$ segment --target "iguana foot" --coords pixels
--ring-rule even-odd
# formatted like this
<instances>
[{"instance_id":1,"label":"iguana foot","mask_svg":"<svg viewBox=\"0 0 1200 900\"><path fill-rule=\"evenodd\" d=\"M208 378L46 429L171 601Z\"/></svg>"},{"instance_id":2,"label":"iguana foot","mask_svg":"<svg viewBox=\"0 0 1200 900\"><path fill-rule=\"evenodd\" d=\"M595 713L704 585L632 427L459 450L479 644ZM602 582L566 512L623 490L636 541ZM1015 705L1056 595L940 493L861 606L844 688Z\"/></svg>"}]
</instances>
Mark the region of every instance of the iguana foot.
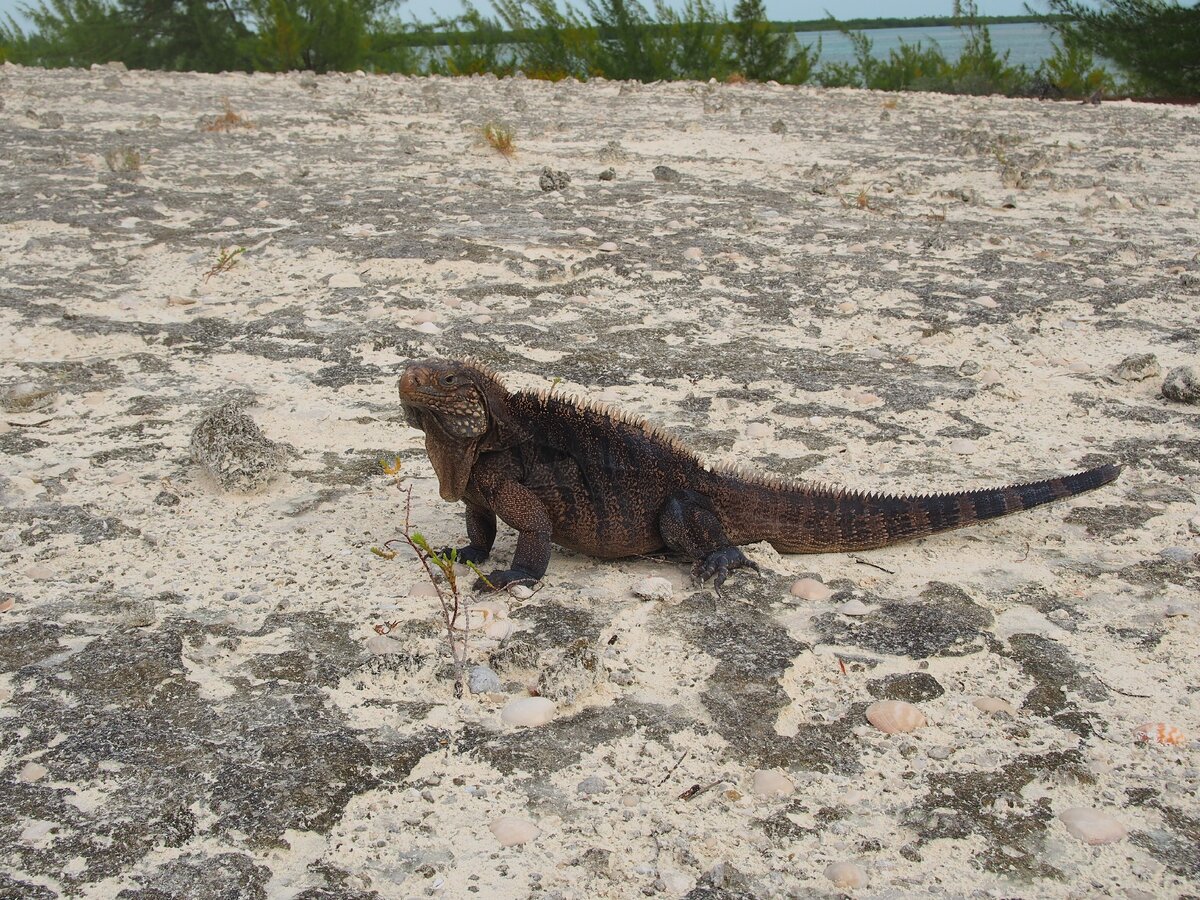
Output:
<instances>
[{"instance_id":1,"label":"iguana foot","mask_svg":"<svg viewBox=\"0 0 1200 900\"><path fill-rule=\"evenodd\" d=\"M698 561L692 572L692 577L701 583L705 582L710 578L714 578L714 587L719 591L731 571L740 568L750 568L756 572L760 571L757 564L745 556L739 548L730 546L710 553L702 561Z\"/></svg>"},{"instance_id":2,"label":"iguana foot","mask_svg":"<svg viewBox=\"0 0 1200 900\"><path fill-rule=\"evenodd\" d=\"M465 564L469 563L477 565L487 560L490 554L488 550L473 547L469 545L461 548L449 547L445 547L438 551L438 556L447 557L452 552L456 554L456 562Z\"/></svg>"},{"instance_id":3,"label":"iguana foot","mask_svg":"<svg viewBox=\"0 0 1200 900\"><path fill-rule=\"evenodd\" d=\"M486 576L486 581L483 577L476 580L474 587L476 591L489 591L498 590L510 585L519 584L531 585L536 583L539 578L519 568L514 568L507 570L494 570Z\"/></svg>"}]
</instances>

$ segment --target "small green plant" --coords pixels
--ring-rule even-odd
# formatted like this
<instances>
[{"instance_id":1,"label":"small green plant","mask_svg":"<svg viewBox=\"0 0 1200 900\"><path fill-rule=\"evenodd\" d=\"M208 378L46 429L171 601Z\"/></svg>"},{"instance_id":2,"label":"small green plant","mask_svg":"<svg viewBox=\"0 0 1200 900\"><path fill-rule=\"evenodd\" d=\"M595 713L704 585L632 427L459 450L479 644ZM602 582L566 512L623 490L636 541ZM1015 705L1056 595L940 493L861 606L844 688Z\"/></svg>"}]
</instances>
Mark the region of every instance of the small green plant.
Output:
<instances>
[{"instance_id":1,"label":"small green plant","mask_svg":"<svg viewBox=\"0 0 1200 900\"><path fill-rule=\"evenodd\" d=\"M499 123L489 122L483 126L482 133L484 140L494 149L503 156L509 157L515 153L515 131L510 127Z\"/></svg>"},{"instance_id":2,"label":"small green plant","mask_svg":"<svg viewBox=\"0 0 1200 900\"><path fill-rule=\"evenodd\" d=\"M205 275L203 280L206 283L214 276L230 270L237 263L238 259L245 251L245 247L238 247L236 248L221 248L217 259Z\"/></svg>"},{"instance_id":3,"label":"small green plant","mask_svg":"<svg viewBox=\"0 0 1200 900\"><path fill-rule=\"evenodd\" d=\"M467 694L468 646L471 625L469 602L460 588L455 565L459 562L457 551L453 549L437 551L432 548L423 534L411 526L412 489L411 485L405 488L405 510L404 523L400 537L386 541L382 547L372 547L371 552L382 559L393 560L397 555L396 544L405 544L414 552L438 598L449 651L455 667L455 697L462 698ZM489 589L493 587L476 565L468 561L462 561ZM381 461L381 466L386 474L394 476L399 471L399 465L392 466Z\"/></svg>"}]
</instances>

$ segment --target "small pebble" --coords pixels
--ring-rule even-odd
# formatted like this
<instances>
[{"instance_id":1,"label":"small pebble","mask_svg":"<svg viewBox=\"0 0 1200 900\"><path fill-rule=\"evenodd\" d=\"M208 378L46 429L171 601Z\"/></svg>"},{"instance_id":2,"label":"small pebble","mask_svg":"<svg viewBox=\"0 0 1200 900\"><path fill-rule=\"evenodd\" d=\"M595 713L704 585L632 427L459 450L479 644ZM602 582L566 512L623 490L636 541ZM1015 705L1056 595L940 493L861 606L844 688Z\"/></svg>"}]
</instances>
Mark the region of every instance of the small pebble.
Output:
<instances>
[{"instance_id":1,"label":"small pebble","mask_svg":"<svg viewBox=\"0 0 1200 900\"><path fill-rule=\"evenodd\" d=\"M514 599L521 600L530 599L533 595L533 589L526 585L516 584L508 587L508 592Z\"/></svg>"},{"instance_id":2,"label":"small pebble","mask_svg":"<svg viewBox=\"0 0 1200 900\"><path fill-rule=\"evenodd\" d=\"M468 688L472 694L499 693L503 691L503 686L499 675L489 667L478 665L470 669L468 675Z\"/></svg>"},{"instance_id":3,"label":"small pebble","mask_svg":"<svg viewBox=\"0 0 1200 900\"><path fill-rule=\"evenodd\" d=\"M640 581L632 589L635 596L647 600L664 602L670 600L673 594L673 586L668 579L657 576L651 576Z\"/></svg>"},{"instance_id":4,"label":"small pebble","mask_svg":"<svg viewBox=\"0 0 1200 900\"><path fill-rule=\"evenodd\" d=\"M953 752L953 748L946 746L937 746L929 748L926 755L935 760L943 760L949 758Z\"/></svg>"},{"instance_id":5,"label":"small pebble","mask_svg":"<svg viewBox=\"0 0 1200 900\"><path fill-rule=\"evenodd\" d=\"M603 778L599 776L591 776L584 779L578 783L576 789L578 793L588 795L601 794L609 792L610 787L607 781Z\"/></svg>"},{"instance_id":6,"label":"small pebble","mask_svg":"<svg viewBox=\"0 0 1200 900\"><path fill-rule=\"evenodd\" d=\"M501 713L501 720L508 724L527 727L535 727L548 723L554 718L556 711L556 703L544 697L524 697L512 700L504 708Z\"/></svg>"},{"instance_id":7,"label":"small pebble","mask_svg":"<svg viewBox=\"0 0 1200 900\"><path fill-rule=\"evenodd\" d=\"M975 442L968 439L960 438L952 441L949 446L950 452L962 455L968 455L976 453L978 448Z\"/></svg>"},{"instance_id":8,"label":"small pebble","mask_svg":"<svg viewBox=\"0 0 1200 900\"><path fill-rule=\"evenodd\" d=\"M597 249L602 252L609 253L614 253L618 251L618 246L615 242L609 241L599 245Z\"/></svg>"},{"instance_id":9,"label":"small pebble","mask_svg":"<svg viewBox=\"0 0 1200 900\"><path fill-rule=\"evenodd\" d=\"M597 179L603 181L613 181L616 177L616 171L612 166L598 173Z\"/></svg>"},{"instance_id":10,"label":"small pebble","mask_svg":"<svg viewBox=\"0 0 1200 900\"><path fill-rule=\"evenodd\" d=\"M1083 282L1084 286L1094 288L1102 288L1106 286L1104 280L1098 277L1092 277L1087 279Z\"/></svg>"},{"instance_id":11,"label":"small pebble","mask_svg":"<svg viewBox=\"0 0 1200 900\"><path fill-rule=\"evenodd\" d=\"M651 171L656 182L678 183L682 177L678 171L664 165L658 165Z\"/></svg>"},{"instance_id":12,"label":"small pebble","mask_svg":"<svg viewBox=\"0 0 1200 900\"><path fill-rule=\"evenodd\" d=\"M496 819L489 825L489 829L503 848L524 844L539 837L540 831L534 823L525 819L505 816Z\"/></svg>"},{"instance_id":13,"label":"small pebble","mask_svg":"<svg viewBox=\"0 0 1200 900\"><path fill-rule=\"evenodd\" d=\"M853 598L837 606L837 612L849 616L865 616L870 614L875 609L857 598Z\"/></svg>"},{"instance_id":14,"label":"small pebble","mask_svg":"<svg viewBox=\"0 0 1200 900\"><path fill-rule=\"evenodd\" d=\"M663 891L674 896L682 896L688 893L695 885L695 880L690 876L684 873L667 869L660 869L658 881Z\"/></svg>"},{"instance_id":15,"label":"small pebble","mask_svg":"<svg viewBox=\"0 0 1200 900\"><path fill-rule=\"evenodd\" d=\"M789 590L791 595L806 601L819 602L828 600L832 595L832 590L820 581L812 578L802 578L794 582Z\"/></svg>"},{"instance_id":16,"label":"small pebble","mask_svg":"<svg viewBox=\"0 0 1200 900\"><path fill-rule=\"evenodd\" d=\"M995 299L988 295L982 295L973 299L976 304L985 308L995 308L999 305Z\"/></svg>"},{"instance_id":17,"label":"small pebble","mask_svg":"<svg viewBox=\"0 0 1200 900\"><path fill-rule=\"evenodd\" d=\"M384 655L401 653L405 652L407 648L403 643L385 635L377 635L368 639L365 644L367 651L373 655Z\"/></svg>"},{"instance_id":18,"label":"small pebble","mask_svg":"<svg viewBox=\"0 0 1200 900\"><path fill-rule=\"evenodd\" d=\"M1015 718L1017 714L1016 708L1009 702L1000 698L992 697L982 697L972 701L972 705L984 712L993 716L1004 715Z\"/></svg>"},{"instance_id":19,"label":"small pebble","mask_svg":"<svg viewBox=\"0 0 1200 900\"><path fill-rule=\"evenodd\" d=\"M786 796L795 792L795 784L788 776L776 769L770 770L758 770L754 773L752 781L752 791L759 796Z\"/></svg>"},{"instance_id":20,"label":"small pebble","mask_svg":"<svg viewBox=\"0 0 1200 900\"><path fill-rule=\"evenodd\" d=\"M25 576L33 580L48 580L53 578L53 572L45 566L35 565L25 570Z\"/></svg>"},{"instance_id":21,"label":"small pebble","mask_svg":"<svg viewBox=\"0 0 1200 900\"><path fill-rule=\"evenodd\" d=\"M868 881L866 871L856 863L848 861L844 861L829 864L824 871L824 876L840 888L855 889L865 887Z\"/></svg>"},{"instance_id":22,"label":"small pebble","mask_svg":"<svg viewBox=\"0 0 1200 900\"><path fill-rule=\"evenodd\" d=\"M926 724L926 718L919 708L905 701L885 700L871 704L866 711L866 718L875 728L886 734L903 733L914 731Z\"/></svg>"},{"instance_id":23,"label":"small pebble","mask_svg":"<svg viewBox=\"0 0 1200 900\"><path fill-rule=\"evenodd\" d=\"M329 279L328 286L332 288L350 288L361 287L363 283L359 275L351 271L347 271L334 274Z\"/></svg>"},{"instance_id":24,"label":"small pebble","mask_svg":"<svg viewBox=\"0 0 1200 900\"><path fill-rule=\"evenodd\" d=\"M703 253L700 247L689 247L683 251L683 258L688 260L695 261L701 260L703 257Z\"/></svg>"},{"instance_id":25,"label":"small pebble","mask_svg":"<svg viewBox=\"0 0 1200 900\"><path fill-rule=\"evenodd\" d=\"M1115 842L1124 839L1127 835L1127 828L1110 814L1096 809L1080 807L1065 810L1058 816L1070 834L1084 843L1091 845L1101 845Z\"/></svg>"}]
</instances>

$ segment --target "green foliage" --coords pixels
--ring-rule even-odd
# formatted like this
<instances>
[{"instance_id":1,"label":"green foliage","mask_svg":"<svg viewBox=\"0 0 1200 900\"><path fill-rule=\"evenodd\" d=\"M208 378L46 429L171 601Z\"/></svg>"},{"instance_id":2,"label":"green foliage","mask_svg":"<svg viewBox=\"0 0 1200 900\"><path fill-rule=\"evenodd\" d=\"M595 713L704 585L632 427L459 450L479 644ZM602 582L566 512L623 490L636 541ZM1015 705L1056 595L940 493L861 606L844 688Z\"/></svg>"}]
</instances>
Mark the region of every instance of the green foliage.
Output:
<instances>
[{"instance_id":1,"label":"green foliage","mask_svg":"<svg viewBox=\"0 0 1200 900\"><path fill-rule=\"evenodd\" d=\"M657 0L655 13L660 26L670 37L668 43L671 52L669 66L672 78L702 80L712 77L724 79L730 72L726 46L728 35L728 23L723 14L718 12L709 0L689 0L678 12L661 0Z\"/></svg>"},{"instance_id":2,"label":"green foliage","mask_svg":"<svg viewBox=\"0 0 1200 900\"><path fill-rule=\"evenodd\" d=\"M368 49L368 24L376 12L374 0L247 0L248 8L257 26L251 47L257 69L278 72L301 69L319 72L354 70L361 66Z\"/></svg>"},{"instance_id":3,"label":"green foliage","mask_svg":"<svg viewBox=\"0 0 1200 900\"><path fill-rule=\"evenodd\" d=\"M443 53L432 60L430 68L435 73L451 75L469 75L490 72L500 76L512 75L516 68L515 56L508 41L504 27L498 19L485 16L470 4L466 4L465 12L456 19L439 21L438 27L451 34L451 40Z\"/></svg>"},{"instance_id":4,"label":"green foliage","mask_svg":"<svg viewBox=\"0 0 1200 900\"><path fill-rule=\"evenodd\" d=\"M588 6L598 36L590 73L616 79L634 79L646 82L670 78L673 74L673 36L668 28L659 27L644 6L636 0L588 0Z\"/></svg>"},{"instance_id":5,"label":"green foliage","mask_svg":"<svg viewBox=\"0 0 1200 900\"><path fill-rule=\"evenodd\" d=\"M1114 93L1116 89L1113 77L1103 68L1096 66L1092 52L1082 45L1073 36L1062 34L1060 38L1061 43L1055 44L1052 56L1043 62L1038 71L1038 77L1047 84L1051 85L1064 96L1077 98L1090 96L1098 91L1109 94Z\"/></svg>"},{"instance_id":6,"label":"green foliage","mask_svg":"<svg viewBox=\"0 0 1200 900\"><path fill-rule=\"evenodd\" d=\"M966 94L1019 93L1029 81L1028 72L1020 67L1008 66L1009 52L999 55L994 50L987 25L980 22L974 0L963 3L955 1L955 14L964 17L960 27L967 31L967 40L963 50L951 73L951 92Z\"/></svg>"},{"instance_id":7,"label":"green foliage","mask_svg":"<svg viewBox=\"0 0 1200 900\"><path fill-rule=\"evenodd\" d=\"M589 62L596 57L596 32L569 6L561 13L555 0L496 0L495 5L500 18L513 34L513 40L521 46L520 66L528 77L557 81L567 77L587 78L589 72Z\"/></svg>"},{"instance_id":8,"label":"green foliage","mask_svg":"<svg viewBox=\"0 0 1200 900\"><path fill-rule=\"evenodd\" d=\"M1068 40L1081 48L1111 60L1128 74L1131 88L1134 92L1165 96L1200 97L1200 4L1187 7L1165 0L1106 0L1097 8L1072 0L1047 0L1051 10L1069 18L1055 25L1066 49Z\"/></svg>"},{"instance_id":9,"label":"green foliage","mask_svg":"<svg viewBox=\"0 0 1200 900\"><path fill-rule=\"evenodd\" d=\"M873 67L869 87L887 91L914 90L943 90L949 79L951 66L936 43L925 47L921 42L911 43L901 41L900 46L890 51L886 60L880 61Z\"/></svg>"},{"instance_id":10,"label":"green foliage","mask_svg":"<svg viewBox=\"0 0 1200 900\"><path fill-rule=\"evenodd\" d=\"M799 50L794 34L777 32L767 18L763 0L739 0L734 9L730 32L730 51L732 69L749 79L760 81L799 82L807 79L815 59L812 48L807 46Z\"/></svg>"}]
</instances>

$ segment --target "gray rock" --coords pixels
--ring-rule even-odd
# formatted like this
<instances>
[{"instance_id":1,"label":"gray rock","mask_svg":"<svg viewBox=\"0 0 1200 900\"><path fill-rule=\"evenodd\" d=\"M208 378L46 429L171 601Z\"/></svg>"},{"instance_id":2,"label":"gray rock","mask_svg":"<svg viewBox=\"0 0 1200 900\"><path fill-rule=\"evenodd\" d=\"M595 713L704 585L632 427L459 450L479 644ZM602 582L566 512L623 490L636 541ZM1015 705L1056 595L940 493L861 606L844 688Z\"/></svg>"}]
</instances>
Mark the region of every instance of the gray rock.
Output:
<instances>
[{"instance_id":1,"label":"gray rock","mask_svg":"<svg viewBox=\"0 0 1200 900\"><path fill-rule=\"evenodd\" d=\"M933 676L923 672L893 674L867 682L867 690L874 698L886 700L901 700L913 703L917 703L937 698L944 694L945 690Z\"/></svg>"},{"instance_id":2,"label":"gray rock","mask_svg":"<svg viewBox=\"0 0 1200 900\"><path fill-rule=\"evenodd\" d=\"M154 624L157 619L154 602L149 599L140 599L130 601L126 604L120 615L120 623L127 627L147 627Z\"/></svg>"},{"instance_id":3,"label":"gray rock","mask_svg":"<svg viewBox=\"0 0 1200 900\"><path fill-rule=\"evenodd\" d=\"M777 119L771 123L770 130L772 133L782 135L787 133L788 129L786 123L781 119Z\"/></svg>"},{"instance_id":4,"label":"gray rock","mask_svg":"<svg viewBox=\"0 0 1200 900\"><path fill-rule=\"evenodd\" d=\"M1196 552L1186 547L1181 547L1176 546L1165 548L1159 551L1159 556L1171 562L1183 565L1190 564L1196 560Z\"/></svg>"},{"instance_id":5,"label":"gray rock","mask_svg":"<svg viewBox=\"0 0 1200 900\"><path fill-rule=\"evenodd\" d=\"M1162 393L1165 398L1178 402L1196 405L1200 405L1200 373L1193 366L1179 366L1169 371L1163 383Z\"/></svg>"},{"instance_id":6,"label":"gray rock","mask_svg":"<svg viewBox=\"0 0 1200 900\"><path fill-rule=\"evenodd\" d=\"M547 166L543 168L539 177L539 186L543 192L550 192L563 190L570 184L571 178L569 174L563 171L557 170L553 170Z\"/></svg>"},{"instance_id":7,"label":"gray rock","mask_svg":"<svg viewBox=\"0 0 1200 900\"><path fill-rule=\"evenodd\" d=\"M614 167L609 167L598 174L597 179L603 181L613 181L616 177L616 173Z\"/></svg>"},{"instance_id":8,"label":"gray rock","mask_svg":"<svg viewBox=\"0 0 1200 900\"><path fill-rule=\"evenodd\" d=\"M608 793L611 789L607 781L603 778L599 776L591 776L579 782L576 789L578 793L588 795Z\"/></svg>"},{"instance_id":9,"label":"gray rock","mask_svg":"<svg viewBox=\"0 0 1200 900\"><path fill-rule=\"evenodd\" d=\"M45 129L57 129L63 127L65 121L62 114L54 111L50 111L34 117L39 121L41 127Z\"/></svg>"},{"instance_id":10,"label":"gray rock","mask_svg":"<svg viewBox=\"0 0 1200 900\"><path fill-rule=\"evenodd\" d=\"M243 410L241 400L230 400L207 412L192 432L190 447L192 459L212 475L224 489L235 491L251 491L261 487L281 474L286 453L282 446L267 439L255 423Z\"/></svg>"},{"instance_id":11,"label":"gray rock","mask_svg":"<svg viewBox=\"0 0 1200 900\"><path fill-rule=\"evenodd\" d=\"M503 686L497 673L489 667L478 665L471 668L468 674L468 688L472 694L493 693L499 693L503 691Z\"/></svg>"},{"instance_id":12,"label":"gray rock","mask_svg":"<svg viewBox=\"0 0 1200 900\"><path fill-rule=\"evenodd\" d=\"M1114 378L1124 381L1140 381L1159 376L1161 371L1157 358L1152 352L1128 356L1113 368L1112 373Z\"/></svg>"},{"instance_id":13,"label":"gray rock","mask_svg":"<svg viewBox=\"0 0 1200 900\"><path fill-rule=\"evenodd\" d=\"M656 182L677 183L681 181L682 175L677 171L665 165L658 165L651 171Z\"/></svg>"},{"instance_id":14,"label":"gray rock","mask_svg":"<svg viewBox=\"0 0 1200 900\"><path fill-rule=\"evenodd\" d=\"M56 393L52 388L36 385L31 382L24 382L11 386L0 398L0 405L6 412L20 413L29 412L50 407L55 401Z\"/></svg>"}]
</instances>

